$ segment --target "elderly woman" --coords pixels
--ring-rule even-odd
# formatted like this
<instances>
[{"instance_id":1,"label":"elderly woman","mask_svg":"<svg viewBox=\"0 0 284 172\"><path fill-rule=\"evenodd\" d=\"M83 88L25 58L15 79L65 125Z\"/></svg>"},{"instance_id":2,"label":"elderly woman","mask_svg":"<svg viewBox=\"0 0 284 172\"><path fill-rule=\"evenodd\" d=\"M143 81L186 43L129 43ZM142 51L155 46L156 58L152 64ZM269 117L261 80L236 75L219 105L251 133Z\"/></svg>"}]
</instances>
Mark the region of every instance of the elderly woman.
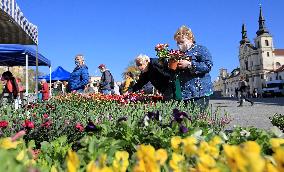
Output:
<instances>
[{"instance_id":1,"label":"elderly woman","mask_svg":"<svg viewBox=\"0 0 284 172\"><path fill-rule=\"evenodd\" d=\"M139 79L136 83L132 88L132 91L137 91L141 89L145 85L149 82L164 96L165 100L168 100L172 98L172 88L170 80L170 74L167 67L163 65L159 62L157 58L150 58L146 55L141 54L135 59L136 65L141 72Z\"/></svg>"},{"instance_id":2,"label":"elderly woman","mask_svg":"<svg viewBox=\"0 0 284 172\"><path fill-rule=\"evenodd\" d=\"M42 93L42 101L47 101L49 98L49 88L48 84L45 79L42 79L40 82L41 88L40 93Z\"/></svg>"},{"instance_id":3,"label":"elderly woman","mask_svg":"<svg viewBox=\"0 0 284 172\"><path fill-rule=\"evenodd\" d=\"M75 64L76 66L72 73L70 74L70 78L68 82L69 87L69 91L74 92L72 91L76 91L82 93L87 85L89 81L89 77L88 68L85 64L83 55L79 55L81 54L77 55L76 54L75 60Z\"/></svg>"},{"instance_id":4,"label":"elderly woman","mask_svg":"<svg viewBox=\"0 0 284 172\"><path fill-rule=\"evenodd\" d=\"M185 52L185 53L189 59L183 59L179 61L178 66L178 70L175 71L175 77L179 82L178 87L176 83L176 90L180 90L179 93L175 91L176 94L175 97L185 101L186 102L194 102L196 106L196 104L203 110L207 108L209 103L209 97L213 92L211 78L209 72L211 71L213 64L211 55L206 47L196 44L194 36L192 32L189 28L185 26L181 26L175 33L174 38L178 46L181 51Z\"/></svg>"}]
</instances>

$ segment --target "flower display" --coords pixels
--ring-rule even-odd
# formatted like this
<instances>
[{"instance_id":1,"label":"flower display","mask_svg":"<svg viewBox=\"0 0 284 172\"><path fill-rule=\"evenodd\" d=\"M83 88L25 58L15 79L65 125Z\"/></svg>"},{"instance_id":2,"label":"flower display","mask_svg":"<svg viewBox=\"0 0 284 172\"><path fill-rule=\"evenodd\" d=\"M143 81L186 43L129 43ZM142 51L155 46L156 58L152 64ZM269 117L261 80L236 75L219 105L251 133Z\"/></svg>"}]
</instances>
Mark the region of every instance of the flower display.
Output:
<instances>
[{"instance_id":1,"label":"flower display","mask_svg":"<svg viewBox=\"0 0 284 172\"><path fill-rule=\"evenodd\" d=\"M0 128L6 128L7 127L9 123L6 121L0 121Z\"/></svg>"},{"instance_id":2,"label":"flower display","mask_svg":"<svg viewBox=\"0 0 284 172\"><path fill-rule=\"evenodd\" d=\"M84 130L84 128L81 123L78 122L78 124L77 122L75 128L81 132L85 131Z\"/></svg>"},{"instance_id":3,"label":"flower display","mask_svg":"<svg viewBox=\"0 0 284 172\"><path fill-rule=\"evenodd\" d=\"M25 119L24 124L22 124L23 127L27 129L33 129L35 127L33 122L29 120L26 120Z\"/></svg>"}]
</instances>

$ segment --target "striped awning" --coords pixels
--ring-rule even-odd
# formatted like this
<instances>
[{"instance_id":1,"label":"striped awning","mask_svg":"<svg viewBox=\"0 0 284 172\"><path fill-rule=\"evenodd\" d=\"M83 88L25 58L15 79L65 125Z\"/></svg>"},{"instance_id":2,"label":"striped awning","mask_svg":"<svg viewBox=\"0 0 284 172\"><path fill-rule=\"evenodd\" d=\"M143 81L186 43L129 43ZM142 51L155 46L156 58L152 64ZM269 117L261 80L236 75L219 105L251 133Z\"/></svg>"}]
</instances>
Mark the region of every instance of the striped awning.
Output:
<instances>
[{"instance_id":1,"label":"striped awning","mask_svg":"<svg viewBox=\"0 0 284 172\"><path fill-rule=\"evenodd\" d=\"M0 0L0 44L17 44L36 45L38 42L38 31L37 26L34 25L27 20L24 16L19 7L16 3L15 0Z\"/></svg>"}]
</instances>

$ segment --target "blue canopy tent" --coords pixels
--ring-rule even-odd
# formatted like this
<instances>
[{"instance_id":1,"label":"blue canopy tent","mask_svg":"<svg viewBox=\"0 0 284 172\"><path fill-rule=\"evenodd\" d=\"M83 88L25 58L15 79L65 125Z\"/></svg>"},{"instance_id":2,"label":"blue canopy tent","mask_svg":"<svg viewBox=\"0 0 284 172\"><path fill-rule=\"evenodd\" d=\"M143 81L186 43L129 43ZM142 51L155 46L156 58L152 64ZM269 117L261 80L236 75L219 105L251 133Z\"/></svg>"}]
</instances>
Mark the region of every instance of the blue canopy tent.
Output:
<instances>
[{"instance_id":1,"label":"blue canopy tent","mask_svg":"<svg viewBox=\"0 0 284 172\"><path fill-rule=\"evenodd\" d=\"M69 80L70 76L70 72L67 71L60 66L58 66L51 74L51 77L50 76L50 75L42 76L39 77L39 79L47 79L45 80L50 81L51 78L51 80L52 81L57 81L57 80L61 81L65 81Z\"/></svg>"},{"instance_id":2,"label":"blue canopy tent","mask_svg":"<svg viewBox=\"0 0 284 172\"><path fill-rule=\"evenodd\" d=\"M29 46L20 45L16 44L0 44L0 66L26 66L26 94L28 94L28 67L31 66L36 66L36 59L38 55L38 66L48 66L50 69L50 73L51 71L51 64L50 60L49 60L42 55L38 53L34 49Z\"/></svg>"}]
</instances>

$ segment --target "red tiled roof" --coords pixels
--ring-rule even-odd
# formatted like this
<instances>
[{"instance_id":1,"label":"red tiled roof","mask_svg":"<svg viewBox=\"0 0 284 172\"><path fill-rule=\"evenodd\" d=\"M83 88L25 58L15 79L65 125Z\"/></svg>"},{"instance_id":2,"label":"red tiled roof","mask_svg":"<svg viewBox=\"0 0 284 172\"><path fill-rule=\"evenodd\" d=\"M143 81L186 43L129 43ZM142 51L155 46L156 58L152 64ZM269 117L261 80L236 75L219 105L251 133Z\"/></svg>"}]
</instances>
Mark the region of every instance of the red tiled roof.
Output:
<instances>
[{"instance_id":1,"label":"red tiled roof","mask_svg":"<svg viewBox=\"0 0 284 172\"><path fill-rule=\"evenodd\" d=\"M274 52L275 56L284 56L284 49L276 49L272 52Z\"/></svg>"}]
</instances>

